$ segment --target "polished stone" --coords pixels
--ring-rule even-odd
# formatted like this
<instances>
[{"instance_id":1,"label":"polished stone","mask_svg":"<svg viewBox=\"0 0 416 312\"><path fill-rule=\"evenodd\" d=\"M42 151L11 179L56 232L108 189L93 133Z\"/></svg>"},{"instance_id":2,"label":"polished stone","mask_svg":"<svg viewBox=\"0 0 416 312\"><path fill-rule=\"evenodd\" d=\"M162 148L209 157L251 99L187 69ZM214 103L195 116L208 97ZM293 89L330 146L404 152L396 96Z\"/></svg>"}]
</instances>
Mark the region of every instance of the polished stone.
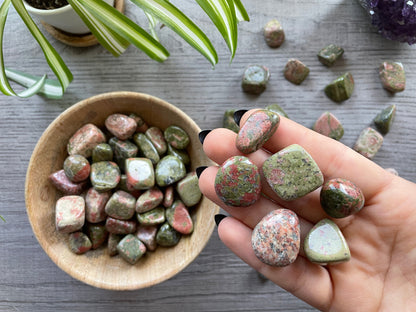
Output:
<instances>
[{"instance_id":1,"label":"polished stone","mask_svg":"<svg viewBox=\"0 0 416 312\"><path fill-rule=\"evenodd\" d=\"M375 117L374 122L378 131L384 135L388 133L395 118L396 112L396 105L393 104L385 108Z\"/></svg>"},{"instance_id":2,"label":"polished stone","mask_svg":"<svg viewBox=\"0 0 416 312\"><path fill-rule=\"evenodd\" d=\"M281 24L278 20L274 19L272 19L264 26L263 31L264 38L268 46L272 48L277 48L281 46L285 39L285 34L283 28Z\"/></svg>"},{"instance_id":3,"label":"polished stone","mask_svg":"<svg viewBox=\"0 0 416 312\"><path fill-rule=\"evenodd\" d=\"M323 135L327 136L336 140L340 140L343 137L344 133L344 129L341 123L332 113L328 112L324 112L317 120L313 126L312 129L317 132Z\"/></svg>"},{"instance_id":4,"label":"polished stone","mask_svg":"<svg viewBox=\"0 0 416 312\"><path fill-rule=\"evenodd\" d=\"M310 70L309 69L305 64L300 61L296 59L289 59L289 60L285 66L284 71L284 77L289 81L294 84L299 85L304 81L309 74Z\"/></svg>"},{"instance_id":5,"label":"polished stone","mask_svg":"<svg viewBox=\"0 0 416 312\"><path fill-rule=\"evenodd\" d=\"M325 94L332 100L336 102L342 102L349 99L351 96L353 92L354 88L354 80L352 75L348 72L334 80L329 84L325 87Z\"/></svg>"},{"instance_id":6,"label":"polished stone","mask_svg":"<svg viewBox=\"0 0 416 312\"><path fill-rule=\"evenodd\" d=\"M383 87L387 90L393 93L401 92L405 90L406 81L405 72L402 63L396 62L384 61L380 66L379 70L379 74Z\"/></svg>"},{"instance_id":7,"label":"polished stone","mask_svg":"<svg viewBox=\"0 0 416 312\"><path fill-rule=\"evenodd\" d=\"M270 77L270 73L268 68L264 66L258 65L249 65L245 70L243 76L241 85L244 92L254 94L259 94L265 91Z\"/></svg>"},{"instance_id":8,"label":"polished stone","mask_svg":"<svg viewBox=\"0 0 416 312\"><path fill-rule=\"evenodd\" d=\"M378 132L372 128L368 127L363 130L360 134L354 146L354 150L366 157L372 159L376 154L381 147L383 142L383 136Z\"/></svg>"},{"instance_id":9,"label":"polished stone","mask_svg":"<svg viewBox=\"0 0 416 312\"><path fill-rule=\"evenodd\" d=\"M331 66L343 55L344 51L342 48L333 44L330 44L319 51L317 55L319 61L323 64L329 67Z\"/></svg>"},{"instance_id":10,"label":"polished stone","mask_svg":"<svg viewBox=\"0 0 416 312\"><path fill-rule=\"evenodd\" d=\"M156 167L155 172L155 176L156 182L160 187L164 187L172 184L182 179L186 174L186 170L185 166L180 159L176 157L171 155L167 155L160 160Z\"/></svg>"}]
</instances>

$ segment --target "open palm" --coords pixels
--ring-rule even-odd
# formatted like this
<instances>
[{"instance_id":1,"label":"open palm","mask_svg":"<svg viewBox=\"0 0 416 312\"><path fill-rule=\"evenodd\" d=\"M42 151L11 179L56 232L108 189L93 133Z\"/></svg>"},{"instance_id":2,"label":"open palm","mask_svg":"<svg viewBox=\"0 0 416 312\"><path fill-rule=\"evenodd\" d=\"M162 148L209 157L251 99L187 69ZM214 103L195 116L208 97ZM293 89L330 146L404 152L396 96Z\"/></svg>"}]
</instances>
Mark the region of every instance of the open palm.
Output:
<instances>
[{"instance_id":1,"label":"open palm","mask_svg":"<svg viewBox=\"0 0 416 312\"><path fill-rule=\"evenodd\" d=\"M300 255L294 263L286 267L273 267L260 262L255 256L251 246L251 233L256 224L269 212L278 208L289 208L299 215L301 230L301 246L306 235L313 225L322 219L328 217L320 206L319 189L297 200L286 202L278 198L263 179L262 191L266 196L262 197L251 207L232 207L224 205L214 191L214 180L218 168L213 166L204 170L200 176L199 186L204 195L227 211L231 216L222 220L218 228L220 238L235 254L272 281L306 302L323 311L416 311L416 202L412 199L416 191L416 185L392 174L339 142L316 133L282 116L279 128L262 149L248 156L259 168L270 155L292 144L299 144L312 156L322 171L326 180L334 178L346 178L362 188L366 201L365 207L358 213L343 219L333 219L343 232L351 252L351 261L342 264L322 266L309 262L301 249ZM221 164L229 157L241 154L235 146L235 133L226 129L215 129L206 136L203 145L204 151L214 162ZM247 112L240 123L243 124L251 112Z\"/></svg>"}]
</instances>

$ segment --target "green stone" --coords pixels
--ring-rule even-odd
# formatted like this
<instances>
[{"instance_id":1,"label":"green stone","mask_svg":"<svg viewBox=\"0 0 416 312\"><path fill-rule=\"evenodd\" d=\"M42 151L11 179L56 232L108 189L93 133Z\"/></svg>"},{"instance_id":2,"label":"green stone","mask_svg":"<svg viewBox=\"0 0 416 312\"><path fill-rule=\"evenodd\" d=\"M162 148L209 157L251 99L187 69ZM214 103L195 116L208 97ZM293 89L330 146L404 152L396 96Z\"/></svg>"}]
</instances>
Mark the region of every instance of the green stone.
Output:
<instances>
[{"instance_id":1,"label":"green stone","mask_svg":"<svg viewBox=\"0 0 416 312\"><path fill-rule=\"evenodd\" d=\"M93 149L92 154L92 162L94 163L102 161L112 161L113 159L113 150L111 146L109 144L105 143L100 143L102 144L99 144Z\"/></svg>"},{"instance_id":2,"label":"green stone","mask_svg":"<svg viewBox=\"0 0 416 312\"><path fill-rule=\"evenodd\" d=\"M78 254L82 254L90 250L92 246L92 244L90 240L87 235L79 231L78 232L74 232L69 234L68 241L69 248L73 253Z\"/></svg>"},{"instance_id":3,"label":"green stone","mask_svg":"<svg viewBox=\"0 0 416 312\"><path fill-rule=\"evenodd\" d=\"M324 180L323 175L317 164L307 152L300 146L296 144L293 144L269 157L263 164L263 173L268 183L278 196L284 200L293 200L303 196L313 191L322 185Z\"/></svg>"},{"instance_id":4,"label":"green stone","mask_svg":"<svg viewBox=\"0 0 416 312\"><path fill-rule=\"evenodd\" d=\"M281 46L285 39L285 34L281 24L278 20L274 19L268 22L264 27L263 32L264 38L266 42L267 45L272 48L277 48Z\"/></svg>"},{"instance_id":5,"label":"green stone","mask_svg":"<svg viewBox=\"0 0 416 312\"><path fill-rule=\"evenodd\" d=\"M344 129L341 123L332 113L328 112L324 112L317 120L313 126L312 129L317 132L323 135L327 136L336 140L340 140L343 137L344 133Z\"/></svg>"},{"instance_id":6,"label":"green stone","mask_svg":"<svg viewBox=\"0 0 416 312\"><path fill-rule=\"evenodd\" d=\"M176 190L186 207L191 207L195 205L201 200L202 194L199 188L199 181L196 172L190 172L182 179L178 182L176 186Z\"/></svg>"},{"instance_id":7,"label":"green stone","mask_svg":"<svg viewBox=\"0 0 416 312\"><path fill-rule=\"evenodd\" d=\"M391 62L387 61L382 63L379 69L379 74L383 87L387 90L393 93L404 91L406 82L405 72L402 63L398 62Z\"/></svg>"},{"instance_id":8,"label":"green stone","mask_svg":"<svg viewBox=\"0 0 416 312\"><path fill-rule=\"evenodd\" d=\"M106 204L105 208L105 212L110 216L117 219L122 220L128 220L134 215L135 211L136 200L134 196L124 191L120 190L114 193L110 198Z\"/></svg>"},{"instance_id":9,"label":"green stone","mask_svg":"<svg viewBox=\"0 0 416 312\"><path fill-rule=\"evenodd\" d=\"M254 94L259 94L263 92L266 88L270 77L270 73L268 69L264 66L256 65L249 65L245 70L243 76L241 85L244 92Z\"/></svg>"},{"instance_id":10,"label":"green stone","mask_svg":"<svg viewBox=\"0 0 416 312\"><path fill-rule=\"evenodd\" d=\"M320 62L325 65L329 67L333 65L337 59L338 59L343 55L344 51L342 48L333 44L331 44L323 48L318 52L317 56Z\"/></svg>"},{"instance_id":11,"label":"green stone","mask_svg":"<svg viewBox=\"0 0 416 312\"><path fill-rule=\"evenodd\" d=\"M184 165L188 165L190 162L190 157L188 153L185 149L177 149L168 144L167 150L167 154L170 155L175 156L180 159L183 163Z\"/></svg>"},{"instance_id":12,"label":"green stone","mask_svg":"<svg viewBox=\"0 0 416 312\"><path fill-rule=\"evenodd\" d=\"M148 189L154 186L155 182L155 176L154 169L152 163L149 159L145 158L130 158L126 160L126 168L127 184L132 186L135 190L141 190Z\"/></svg>"},{"instance_id":13,"label":"green stone","mask_svg":"<svg viewBox=\"0 0 416 312\"><path fill-rule=\"evenodd\" d=\"M333 81L325 87L325 94L332 100L336 102L341 102L346 100L350 98L353 92L354 88L354 80L352 76L349 72L348 72Z\"/></svg>"},{"instance_id":14,"label":"green stone","mask_svg":"<svg viewBox=\"0 0 416 312\"><path fill-rule=\"evenodd\" d=\"M354 150L366 157L372 159L376 154L381 147L383 142L383 136L379 132L372 128L368 127L363 130L360 134L354 146Z\"/></svg>"},{"instance_id":15,"label":"green stone","mask_svg":"<svg viewBox=\"0 0 416 312\"><path fill-rule=\"evenodd\" d=\"M171 155L166 155L168 156L163 157L156 166L155 173L156 183L161 187L167 186L172 184L182 179L186 175L186 171L185 166L180 159L176 157Z\"/></svg>"},{"instance_id":16,"label":"green stone","mask_svg":"<svg viewBox=\"0 0 416 312\"><path fill-rule=\"evenodd\" d=\"M125 170L125 161L127 158L131 158L136 157L138 152L138 148L136 144L133 143L128 140L120 140L116 138L115 138L113 142L114 146L114 157L120 169Z\"/></svg>"},{"instance_id":17,"label":"green stone","mask_svg":"<svg viewBox=\"0 0 416 312\"><path fill-rule=\"evenodd\" d=\"M304 81L309 74L310 71L308 67L300 61L296 59L289 59L289 60L285 66L284 71L284 77L289 81L294 84L299 85Z\"/></svg>"},{"instance_id":18,"label":"green stone","mask_svg":"<svg viewBox=\"0 0 416 312\"><path fill-rule=\"evenodd\" d=\"M121 176L120 170L118 166L114 162L108 161L100 161L102 162L93 163L91 166L91 170L90 179L93 186L96 190L100 192L104 192L115 188L118 184L120 180Z\"/></svg>"},{"instance_id":19,"label":"green stone","mask_svg":"<svg viewBox=\"0 0 416 312\"><path fill-rule=\"evenodd\" d=\"M288 116L281 106L277 104L271 104L266 107L265 108L265 109L273 112L281 116L283 116L287 118L289 118Z\"/></svg>"},{"instance_id":20,"label":"green stone","mask_svg":"<svg viewBox=\"0 0 416 312\"><path fill-rule=\"evenodd\" d=\"M104 224L92 224L88 223L85 228L86 232L86 233L91 241L92 245L92 249L96 249L98 248L106 242L108 237L108 232Z\"/></svg>"},{"instance_id":21,"label":"green stone","mask_svg":"<svg viewBox=\"0 0 416 312\"><path fill-rule=\"evenodd\" d=\"M168 222L165 222L160 228L157 233L156 236L156 241L158 245L165 247L175 246L179 241L181 237L181 234L175 230L170 226Z\"/></svg>"},{"instance_id":22,"label":"green stone","mask_svg":"<svg viewBox=\"0 0 416 312\"><path fill-rule=\"evenodd\" d=\"M137 219L140 224L143 225L147 226L160 224L165 222L165 208L161 207L158 207L143 213L137 213Z\"/></svg>"},{"instance_id":23,"label":"green stone","mask_svg":"<svg viewBox=\"0 0 416 312\"><path fill-rule=\"evenodd\" d=\"M182 234L187 235L193 233L193 222L188 210L182 201L176 200L170 208L166 209L166 220L174 229Z\"/></svg>"},{"instance_id":24,"label":"green stone","mask_svg":"<svg viewBox=\"0 0 416 312\"><path fill-rule=\"evenodd\" d=\"M223 117L223 128L226 128L233 131L234 132L238 133L239 129L239 127L235 122L234 117L235 109L225 110Z\"/></svg>"},{"instance_id":25,"label":"green stone","mask_svg":"<svg viewBox=\"0 0 416 312\"><path fill-rule=\"evenodd\" d=\"M154 165L158 163L160 159L159 153L153 144L150 140L145 134L141 133L138 133L133 136L134 141L139 148L140 151L143 156L149 159Z\"/></svg>"},{"instance_id":26,"label":"green stone","mask_svg":"<svg viewBox=\"0 0 416 312\"><path fill-rule=\"evenodd\" d=\"M396 105L392 105L384 109L375 117L374 122L376 126L378 131L382 133L384 135L388 133L394 120L396 113Z\"/></svg>"},{"instance_id":27,"label":"green stone","mask_svg":"<svg viewBox=\"0 0 416 312\"><path fill-rule=\"evenodd\" d=\"M190 139L188 135L185 130L180 127L175 125L172 125L165 129L164 134L165 139L169 145L170 144L173 147L179 149L186 149L190 142Z\"/></svg>"},{"instance_id":28,"label":"green stone","mask_svg":"<svg viewBox=\"0 0 416 312\"><path fill-rule=\"evenodd\" d=\"M151 127L146 130L145 134L149 139L152 143L160 155L162 155L166 153L167 149L167 144L164 138L164 134L163 133L159 128L155 127Z\"/></svg>"},{"instance_id":29,"label":"green stone","mask_svg":"<svg viewBox=\"0 0 416 312\"><path fill-rule=\"evenodd\" d=\"M69 155L65 160L63 166L64 171L66 176L73 182L77 183L85 180L88 179L90 172L90 165L87 159L84 157L80 155Z\"/></svg>"},{"instance_id":30,"label":"green stone","mask_svg":"<svg viewBox=\"0 0 416 312\"><path fill-rule=\"evenodd\" d=\"M118 254L117 247L117 246L124 236L123 234L118 234L110 233L108 239L107 247L110 256L114 256Z\"/></svg>"},{"instance_id":31,"label":"green stone","mask_svg":"<svg viewBox=\"0 0 416 312\"><path fill-rule=\"evenodd\" d=\"M117 250L120 256L126 261L131 264L135 264L146 252L146 248L145 246L138 238L131 234L128 234L121 240L117 246Z\"/></svg>"},{"instance_id":32,"label":"green stone","mask_svg":"<svg viewBox=\"0 0 416 312\"><path fill-rule=\"evenodd\" d=\"M307 235L304 244L304 250L307 257L311 262L317 263L322 265L339 263L347 261L351 259L350 251L346 241L341 231L335 223L328 219L323 219L314 226Z\"/></svg>"}]
</instances>

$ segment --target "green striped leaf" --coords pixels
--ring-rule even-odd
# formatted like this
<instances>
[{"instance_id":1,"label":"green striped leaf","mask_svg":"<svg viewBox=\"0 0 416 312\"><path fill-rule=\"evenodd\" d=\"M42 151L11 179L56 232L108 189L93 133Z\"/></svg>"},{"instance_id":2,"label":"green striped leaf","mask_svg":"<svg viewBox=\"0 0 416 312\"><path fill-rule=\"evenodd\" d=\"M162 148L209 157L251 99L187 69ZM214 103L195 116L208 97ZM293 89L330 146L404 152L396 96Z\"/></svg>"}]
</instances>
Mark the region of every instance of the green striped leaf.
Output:
<instances>
[{"instance_id":1,"label":"green striped leaf","mask_svg":"<svg viewBox=\"0 0 416 312\"><path fill-rule=\"evenodd\" d=\"M239 22L244 21L250 21L250 19L243 5L240 0L233 0L235 7L236 15L237 19Z\"/></svg>"},{"instance_id":2,"label":"green striped leaf","mask_svg":"<svg viewBox=\"0 0 416 312\"><path fill-rule=\"evenodd\" d=\"M152 36L155 40L160 41L155 29L157 25L158 21L155 17L150 14L146 12L145 13L145 14L149 22L149 30Z\"/></svg>"}]
</instances>

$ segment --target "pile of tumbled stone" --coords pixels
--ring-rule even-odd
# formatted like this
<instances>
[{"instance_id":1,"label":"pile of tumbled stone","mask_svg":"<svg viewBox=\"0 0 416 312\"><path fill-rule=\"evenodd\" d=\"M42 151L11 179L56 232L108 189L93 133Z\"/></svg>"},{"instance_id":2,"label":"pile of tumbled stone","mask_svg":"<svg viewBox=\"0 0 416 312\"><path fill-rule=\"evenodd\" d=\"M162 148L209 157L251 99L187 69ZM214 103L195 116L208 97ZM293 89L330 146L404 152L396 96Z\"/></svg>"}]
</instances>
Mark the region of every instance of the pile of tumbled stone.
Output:
<instances>
[{"instance_id":1,"label":"pile of tumbled stone","mask_svg":"<svg viewBox=\"0 0 416 312\"><path fill-rule=\"evenodd\" d=\"M71 251L80 255L91 249L95 249L107 244L109 256L118 254L129 263L134 264L148 251L154 251L158 246L169 247L177 244L182 236L193 233L193 223L189 210L199 202L202 195L198 186L198 179L195 172L186 172L190 164L190 157L186 150L190 141L187 133L179 126L171 125L163 131L156 127L149 127L141 117L134 114L112 114L106 118L104 131L108 132L107 137L111 137L107 142L105 133L93 124L89 123L80 128L70 139L67 145L68 156L63 163L63 169L50 175L50 180L63 195L56 203L55 212L56 230L61 233L68 233L68 244Z\"/></svg>"},{"instance_id":2,"label":"pile of tumbled stone","mask_svg":"<svg viewBox=\"0 0 416 312\"><path fill-rule=\"evenodd\" d=\"M360 211L364 205L364 197L362 191L352 182L342 178L332 179L325 182L322 172L316 163L304 148L297 144L293 144L270 156L262 165L261 170L267 183L279 198L285 201L290 201L303 197L322 186L320 195L321 205L326 214L333 218L344 218ZM262 262L275 266L285 266L294 262L298 255L300 247L300 226L298 216L292 211L288 209L276 209L265 216L252 231L252 246L256 255ZM218 170L215 180L215 191L219 198L227 205L231 206L244 207L254 205L261 195L261 181L260 170L247 156L233 156L226 160ZM335 223L329 219L325 218L316 224L309 232L305 240L303 248L308 259L312 262L322 264L332 264L344 262L350 260L350 252L345 239L341 231ZM236 146L240 152L246 155L257 151L276 131L280 122L279 115L269 110L257 110L250 115L244 125L239 129L236 141Z\"/></svg>"}]
</instances>

